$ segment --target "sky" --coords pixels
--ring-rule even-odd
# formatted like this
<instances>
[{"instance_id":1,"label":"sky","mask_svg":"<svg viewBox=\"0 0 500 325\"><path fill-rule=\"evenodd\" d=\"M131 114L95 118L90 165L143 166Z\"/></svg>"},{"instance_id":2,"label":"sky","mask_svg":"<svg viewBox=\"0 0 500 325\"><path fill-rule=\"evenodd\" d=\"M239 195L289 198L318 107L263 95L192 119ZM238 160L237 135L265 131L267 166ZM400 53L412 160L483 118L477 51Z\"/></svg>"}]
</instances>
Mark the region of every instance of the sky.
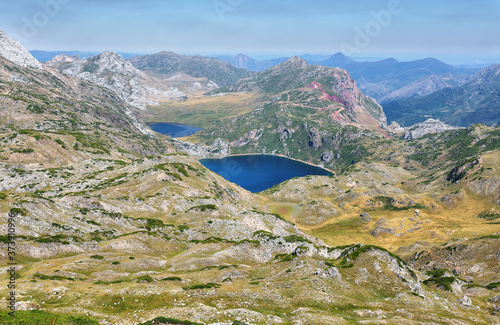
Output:
<instances>
[{"instance_id":1,"label":"sky","mask_svg":"<svg viewBox=\"0 0 500 325\"><path fill-rule=\"evenodd\" d=\"M243 53L258 58L308 54L332 54L340 51L352 57L393 57L406 60L428 57L436 57L454 64L466 64L500 62L500 18L500 0L269 0L24 0L12 1L0 0L0 29L19 41L30 50L77 50L91 52L109 51L136 53L154 53L164 50L185 54L218 55L232 55Z\"/></svg>"}]
</instances>

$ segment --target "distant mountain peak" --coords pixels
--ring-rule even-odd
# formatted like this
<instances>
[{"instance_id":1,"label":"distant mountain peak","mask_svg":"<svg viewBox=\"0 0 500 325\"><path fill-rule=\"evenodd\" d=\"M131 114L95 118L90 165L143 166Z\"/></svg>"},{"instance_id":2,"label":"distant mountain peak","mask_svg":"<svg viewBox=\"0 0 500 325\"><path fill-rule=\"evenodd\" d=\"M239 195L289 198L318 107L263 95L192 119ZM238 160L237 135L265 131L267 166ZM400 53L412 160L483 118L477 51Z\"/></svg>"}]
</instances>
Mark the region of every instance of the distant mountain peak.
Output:
<instances>
[{"instance_id":1,"label":"distant mountain peak","mask_svg":"<svg viewBox=\"0 0 500 325\"><path fill-rule=\"evenodd\" d=\"M472 82L476 82L487 81L496 79L500 78L500 64L495 64L489 66L478 72L472 77Z\"/></svg>"},{"instance_id":2,"label":"distant mountain peak","mask_svg":"<svg viewBox=\"0 0 500 325\"><path fill-rule=\"evenodd\" d=\"M356 62L349 57L340 52L338 52L336 53L330 57L329 61L331 62L335 62L341 64L348 64Z\"/></svg>"},{"instance_id":3,"label":"distant mountain peak","mask_svg":"<svg viewBox=\"0 0 500 325\"><path fill-rule=\"evenodd\" d=\"M195 78L205 78L212 81L219 86L227 86L250 74L247 70L238 69L230 64L217 58L206 57L198 55L195 56L181 55L171 52L164 51L151 55L138 56L128 59L137 69L149 71L170 77L179 73L184 73Z\"/></svg>"},{"instance_id":4,"label":"distant mountain peak","mask_svg":"<svg viewBox=\"0 0 500 325\"><path fill-rule=\"evenodd\" d=\"M308 65L306 61L306 60L296 56L294 56L292 57L286 61L275 66L277 68L295 67L307 67Z\"/></svg>"},{"instance_id":5,"label":"distant mountain peak","mask_svg":"<svg viewBox=\"0 0 500 325\"><path fill-rule=\"evenodd\" d=\"M0 30L0 55L12 62L18 65L25 67L29 67L37 69L43 70L42 64L33 57L26 49L23 45L17 41L11 38L6 34Z\"/></svg>"},{"instance_id":6,"label":"distant mountain peak","mask_svg":"<svg viewBox=\"0 0 500 325\"><path fill-rule=\"evenodd\" d=\"M241 53L239 54L238 54L234 57L238 59L239 58L247 58L251 59L250 58L248 55Z\"/></svg>"},{"instance_id":7,"label":"distant mountain peak","mask_svg":"<svg viewBox=\"0 0 500 325\"><path fill-rule=\"evenodd\" d=\"M106 51L96 56L97 57L114 58L119 59L123 59L121 55L111 51Z\"/></svg>"}]
</instances>

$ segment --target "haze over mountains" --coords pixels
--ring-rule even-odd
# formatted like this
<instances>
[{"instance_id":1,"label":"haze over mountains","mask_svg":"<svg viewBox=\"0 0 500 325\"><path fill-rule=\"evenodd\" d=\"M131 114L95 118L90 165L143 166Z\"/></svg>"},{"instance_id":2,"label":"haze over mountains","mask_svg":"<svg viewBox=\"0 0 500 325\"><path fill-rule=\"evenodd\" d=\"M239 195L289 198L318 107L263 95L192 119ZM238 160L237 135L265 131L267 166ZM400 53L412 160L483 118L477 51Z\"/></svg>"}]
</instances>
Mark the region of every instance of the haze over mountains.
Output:
<instances>
[{"instance_id":1,"label":"haze over mountains","mask_svg":"<svg viewBox=\"0 0 500 325\"><path fill-rule=\"evenodd\" d=\"M398 100L384 104L384 109L390 120L394 120L408 126L422 121L428 117L438 118L447 123L459 126L468 126L475 123L482 123L488 125L497 125L500 121L500 65L492 65L470 77L469 81L462 85L457 87L451 87L436 91L426 96L417 98Z\"/></svg>"},{"instance_id":2,"label":"haze over mountains","mask_svg":"<svg viewBox=\"0 0 500 325\"><path fill-rule=\"evenodd\" d=\"M24 323L99 324L234 324L433 324L498 324L500 320L500 128L477 124L458 129L431 119L406 130L387 122L383 107L365 93L345 69L310 64L296 56L265 70L253 73L213 58L183 56L166 52L126 60L110 51L85 59L61 55L42 65L19 44L0 32L0 226L7 230L10 214L16 215L17 320ZM328 168L334 175L293 178L255 195L200 165L198 157L219 157L240 153L270 153L279 154ZM443 103L468 105L455 111L481 116L498 96L498 65L483 70L461 86L438 91L458 92ZM145 122L192 122L206 129L189 139L174 140L151 131ZM413 74L429 78L412 64L393 63L385 62L393 77ZM2 267L6 266L10 238L0 235ZM422 60L433 72L452 73L435 60ZM377 67L369 66L371 82L387 82ZM160 96L176 87L184 95L177 97ZM455 115L438 107L425 114ZM2 309L0 323L12 321ZM334 59L353 65L348 59L338 55ZM0 285L6 288L10 280L3 276Z\"/></svg>"},{"instance_id":3,"label":"haze over mountains","mask_svg":"<svg viewBox=\"0 0 500 325\"><path fill-rule=\"evenodd\" d=\"M338 67L346 70L355 81L360 90L373 97L383 105L390 122L398 122L405 128L433 117L452 125L465 126L478 122L492 125L498 123L498 111L496 97L496 81L484 75L494 75L492 66L471 76L472 69L460 69L431 58L407 62L402 62L392 59L370 62L358 62L338 52L330 57L308 55L303 55L311 66ZM243 89L241 85L246 84L247 90L256 91L254 87L248 88L248 84L255 83L256 72L269 70L268 74L277 74L278 83L260 87L278 89L279 83L287 82L286 71L281 64L290 59L282 58L261 61L255 60L243 54L233 57L212 58L200 56L188 56L165 51L152 55L134 56L125 60L120 56L107 51L104 55L111 56L124 67L128 64L127 68L121 70L122 77L114 77L113 67L101 64L103 54L84 59L60 56L47 63L65 74L91 80L117 92L126 101L136 107L143 109L148 105L158 105L158 99L186 100L190 94L230 86L232 91L239 91ZM288 83L281 91L293 89ZM351 122L355 125L359 122L355 117ZM250 80L241 79L253 75ZM339 95L339 102L345 100ZM97 67L98 73L91 71Z\"/></svg>"},{"instance_id":4,"label":"haze over mountains","mask_svg":"<svg viewBox=\"0 0 500 325\"><path fill-rule=\"evenodd\" d=\"M301 56L310 64L345 69L356 82L362 91L382 104L395 101L415 98L428 95L441 89L460 86L468 80L472 74L476 73L482 68L459 68L444 63L436 59L430 58L406 62L400 62L394 59L358 62L340 53L337 53L329 57L316 55L305 55ZM125 58L140 69L154 74L161 79L179 73L183 73L196 78L207 78L219 86L228 86L252 72L259 72L290 59L286 57L266 60L256 60L243 54L233 57L225 56L218 59L200 56L187 56L164 51L156 54L143 56L130 54L125 54ZM41 57L47 58L61 52L31 51ZM80 54L91 57L93 53L80 52ZM406 121L400 120L405 125Z\"/></svg>"}]
</instances>

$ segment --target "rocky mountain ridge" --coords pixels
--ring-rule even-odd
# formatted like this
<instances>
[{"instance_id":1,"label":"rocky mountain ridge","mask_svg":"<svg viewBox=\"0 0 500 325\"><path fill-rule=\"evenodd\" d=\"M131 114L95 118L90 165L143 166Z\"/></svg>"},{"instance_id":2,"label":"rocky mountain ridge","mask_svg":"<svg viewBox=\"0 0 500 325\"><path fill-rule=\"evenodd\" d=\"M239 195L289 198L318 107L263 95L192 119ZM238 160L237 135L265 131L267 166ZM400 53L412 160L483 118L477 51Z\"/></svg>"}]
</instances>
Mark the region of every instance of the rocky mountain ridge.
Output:
<instances>
[{"instance_id":1,"label":"rocky mountain ridge","mask_svg":"<svg viewBox=\"0 0 500 325\"><path fill-rule=\"evenodd\" d=\"M469 75L463 71L433 58L404 62L400 62L394 59L388 59L377 61L371 61L359 62L339 52L324 60L308 59L307 62L312 65L319 65L329 67L336 67L347 70L351 77L356 80L361 90L381 103L392 100L422 96L443 88L460 85L468 79ZM247 68L260 72L287 59L283 58L261 61L255 60L245 55L239 55L233 58L222 58L238 67ZM312 56L303 56L308 58Z\"/></svg>"},{"instance_id":2,"label":"rocky mountain ridge","mask_svg":"<svg viewBox=\"0 0 500 325\"><path fill-rule=\"evenodd\" d=\"M42 64L35 59L19 42L7 36L4 32L0 30L0 55L18 65L25 67L31 67L36 69L43 70Z\"/></svg>"},{"instance_id":3,"label":"rocky mountain ridge","mask_svg":"<svg viewBox=\"0 0 500 325\"><path fill-rule=\"evenodd\" d=\"M62 73L69 76L79 78L99 85L108 88L117 94L130 105L143 110L148 106L158 105L160 100L175 100L184 99L186 95L178 89L161 82L137 69L129 62L123 59L120 55L108 51L88 59L81 59L60 55L47 62L48 66L58 69Z\"/></svg>"},{"instance_id":4,"label":"rocky mountain ridge","mask_svg":"<svg viewBox=\"0 0 500 325\"><path fill-rule=\"evenodd\" d=\"M318 66L308 65L304 59L297 57L292 58L269 69L238 81L235 85L230 88L233 91L259 91L267 94L276 95L289 91L302 91L306 92L310 89L313 91L319 91L321 95L321 99L343 105L348 110L344 113L342 110L334 115L340 121L342 120L341 116L348 112L352 114L360 113L364 113L372 118L377 127L381 124L386 124L385 116L380 106L372 99L366 96L358 89L357 84L349 75L346 71L338 68L329 68ZM357 122L354 117L353 123Z\"/></svg>"},{"instance_id":5,"label":"rocky mountain ridge","mask_svg":"<svg viewBox=\"0 0 500 325\"><path fill-rule=\"evenodd\" d=\"M410 84L387 95L379 99L379 103L389 102L397 100L404 99L420 97L428 95L434 92L445 88L452 87L452 84L448 82L445 78L435 75L431 75L433 76L424 77L415 81Z\"/></svg>"},{"instance_id":6,"label":"rocky mountain ridge","mask_svg":"<svg viewBox=\"0 0 500 325\"><path fill-rule=\"evenodd\" d=\"M115 324L126 325L145 323L252 324L447 323L498 323L498 272L488 272L498 269L498 202L500 187L498 172L499 131L480 125L410 140L392 139L351 125L341 126L333 114L342 108L348 110L348 100L326 88L337 80L296 81L289 75L279 86L285 90L277 94L267 90L279 75L249 84L265 91L257 94L267 102L250 113L221 122L226 133L244 132L238 145L277 135L279 145L291 151L312 147L316 155L330 149L332 159L346 168L332 177L312 176L292 179L260 194L253 194L204 168L196 158L178 152L169 138L149 132L129 104L109 89L82 79L67 76L50 67L45 70L22 67L0 56L0 226L7 230L10 216L15 215L17 319L31 323ZM2 270L6 271L10 238L0 236ZM287 72L312 69L295 59ZM332 73L351 86L343 71L335 69L324 72L327 77ZM437 245L415 245L416 235ZM214 149L227 150L227 143L218 140ZM453 240L462 235L474 238L470 242ZM404 259L393 253L401 244ZM2 278L0 284L6 288L9 278ZM0 323L8 315L0 311ZM246 131L258 123L259 130ZM355 244L366 240L374 245Z\"/></svg>"},{"instance_id":7,"label":"rocky mountain ridge","mask_svg":"<svg viewBox=\"0 0 500 325\"><path fill-rule=\"evenodd\" d=\"M163 78L168 78L180 73L186 74L196 78L205 78L214 83L215 87L219 87L231 85L241 78L248 76L250 72L246 70L237 68L228 63L215 58L199 56L193 56L181 55L171 52L164 51L151 55L130 57L129 61L137 68L143 71L147 71L155 76Z\"/></svg>"}]
</instances>

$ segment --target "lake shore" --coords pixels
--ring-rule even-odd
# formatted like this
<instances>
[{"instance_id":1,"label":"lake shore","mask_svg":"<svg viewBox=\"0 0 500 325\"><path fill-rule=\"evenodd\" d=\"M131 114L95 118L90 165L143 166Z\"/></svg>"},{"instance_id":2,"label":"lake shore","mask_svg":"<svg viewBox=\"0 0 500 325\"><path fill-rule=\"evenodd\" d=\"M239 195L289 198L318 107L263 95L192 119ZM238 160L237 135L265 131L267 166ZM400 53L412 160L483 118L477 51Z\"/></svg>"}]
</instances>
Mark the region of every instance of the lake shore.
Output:
<instances>
[{"instance_id":1,"label":"lake shore","mask_svg":"<svg viewBox=\"0 0 500 325\"><path fill-rule=\"evenodd\" d=\"M316 165L312 163L307 162L291 157L286 156L281 154L259 153L245 153L243 154L233 154L222 157L211 157L201 158L198 160L207 159L222 159L230 157L247 156L255 156L260 155L273 156L285 158L299 162L315 167L323 169L335 175L335 172L321 165Z\"/></svg>"}]
</instances>

